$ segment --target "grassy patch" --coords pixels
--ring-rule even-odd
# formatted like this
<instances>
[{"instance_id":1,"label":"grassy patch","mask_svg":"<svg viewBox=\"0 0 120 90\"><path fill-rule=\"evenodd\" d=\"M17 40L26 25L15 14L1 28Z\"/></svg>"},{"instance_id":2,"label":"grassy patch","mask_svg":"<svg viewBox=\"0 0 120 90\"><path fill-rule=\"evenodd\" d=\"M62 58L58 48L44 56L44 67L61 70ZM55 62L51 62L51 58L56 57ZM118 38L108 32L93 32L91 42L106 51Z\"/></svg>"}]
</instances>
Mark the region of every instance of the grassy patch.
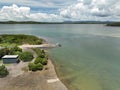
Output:
<instances>
[{"instance_id":1,"label":"grassy patch","mask_svg":"<svg viewBox=\"0 0 120 90\"><path fill-rule=\"evenodd\" d=\"M0 43L3 44L18 44L19 45L28 43L26 44L42 44L43 40L44 39L41 39L35 36L29 35L17 34L19 35L13 34L9 34L11 35L5 34L1 35L0 36Z\"/></svg>"},{"instance_id":2,"label":"grassy patch","mask_svg":"<svg viewBox=\"0 0 120 90\"><path fill-rule=\"evenodd\" d=\"M2 62L4 61L0 60L0 64L4 63Z\"/></svg>"}]
</instances>

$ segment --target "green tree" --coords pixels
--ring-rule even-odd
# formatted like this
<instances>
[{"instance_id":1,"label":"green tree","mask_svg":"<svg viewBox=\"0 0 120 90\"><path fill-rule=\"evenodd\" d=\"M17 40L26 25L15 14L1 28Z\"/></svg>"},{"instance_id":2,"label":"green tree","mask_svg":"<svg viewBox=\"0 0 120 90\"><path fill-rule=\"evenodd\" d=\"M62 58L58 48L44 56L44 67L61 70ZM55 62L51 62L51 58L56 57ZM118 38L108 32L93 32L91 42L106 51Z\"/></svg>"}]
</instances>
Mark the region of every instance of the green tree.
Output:
<instances>
[{"instance_id":1,"label":"green tree","mask_svg":"<svg viewBox=\"0 0 120 90\"><path fill-rule=\"evenodd\" d=\"M42 65L46 65L47 64L47 60L48 59L44 58L37 57L35 61L33 62L36 64L41 63Z\"/></svg>"},{"instance_id":2,"label":"green tree","mask_svg":"<svg viewBox=\"0 0 120 90\"><path fill-rule=\"evenodd\" d=\"M32 63L29 63L28 66L30 71L34 71L41 70L43 69L43 65L40 63L36 64Z\"/></svg>"},{"instance_id":3,"label":"green tree","mask_svg":"<svg viewBox=\"0 0 120 90\"><path fill-rule=\"evenodd\" d=\"M19 54L20 61L21 60L25 62L30 61L32 61L33 57L33 54L30 52L26 52L28 51L24 52L23 52Z\"/></svg>"},{"instance_id":4,"label":"green tree","mask_svg":"<svg viewBox=\"0 0 120 90\"><path fill-rule=\"evenodd\" d=\"M0 78L7 76L9 73L7 69L4 65L1 65L0 68Z\"/></svg>"},{"instance_id":5,"label":"green tree","mask_svg":"<svg viewBox=\"0 0 120 90\"><path fill-rule=\"evenodd\" d=\"M43 58L41 64L46 65L47 65L47 59L45 58Z\"/></svg>"},{"instance_id":6,"label":"green tree","mask_svg":"<svg viewBox=\"0 0 120 90\"><path fill-rule=\"evenodd\" d=\"M37 57L34 62L36 64L41 63L42 59L42 58Z\"/></svg>"}]
</instances>

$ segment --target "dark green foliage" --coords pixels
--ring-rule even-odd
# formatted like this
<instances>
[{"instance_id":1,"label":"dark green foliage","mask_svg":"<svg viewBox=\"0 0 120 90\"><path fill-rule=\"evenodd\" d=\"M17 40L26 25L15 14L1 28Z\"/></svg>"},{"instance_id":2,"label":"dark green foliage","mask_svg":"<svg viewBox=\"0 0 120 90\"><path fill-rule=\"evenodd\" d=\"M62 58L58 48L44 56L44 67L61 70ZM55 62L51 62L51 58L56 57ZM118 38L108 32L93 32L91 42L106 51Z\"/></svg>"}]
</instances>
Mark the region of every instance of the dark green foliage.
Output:
<instances>
[{"instance_id":1,"label":"dark green foliage","mask_svg":"<svg viewBox=\"0 0 120 90\"><path fill-rule=\"evenodd\" d=\"M34 48L36 49L32 49L37 53L38 57L40 54L41 56L42 50L38 48Z\"/></svg>"},{"instance_id":2,"label":"dark green foliage","mask_svg":"<svg viewBox=\"0 0 120 90\"><path fill-rule=\"evenodd\" d=\"M31 44L42 44L42 42L43 40L35 36L29 35L21 35L23 34L17 35L11 35L13 34L9 35L6 34L2 35L0 37L0 42L1 44L6 43L13 44L13 43L21 45L22 44L26 44L24 43Z\"/></svg>"},{"instance_id":3,"label":"dark green foliage","mask_svg":"<svg viewBox=\"0 0 120 90\"><path fill-rule=\"evenodd\" d=\"M41 50L41 55L39 55L39 57L44 58L45 58L45 54L44 50Z\"/></svg>"},{"instance_id":4,"label":"dark green foliage","mask_svg":"<svg viewBox=\"0 0 120 90\"><path fill-rule=\"evenodd\" d=\"M120 22L111 22L113 23L108 23L107 26L120 26Z\"/></svg>"},{"instance_id":5,"label":"dark green foliage","mask_svg":"<svg viewBox=\"0 0 120 90\"><path fill-rule=\"evenodd\" d=\"M46 55L42 54L40 55L39 56L39 57L44 58L46 57L44 56Z\"/></svg>"},{"instance_id":6,"label":"dark green foliage","mask_svg":"<svg viewBox=\"0 0 120 90\"><path fill-rule=\"evenodd\" d=\"M3 64L1 67L0 65L0 78L7 76L9 73L7 69Z\"/></svg>"},{"instance_id":7,"label":"dark green foliage","mask_svg":"<svg viewBox=\"0 0 120 90\"><path fill-rule=\"evenodd\" d=\"M29 65L28 66L30 71L34 71L41 70L43 69L43 65L46 65L47 63L47 59L45 58L45 54L44 50L38 49L39 48L33 50L37 53L38 57L35 59L34 63L29 63Z\"/></svg>"},{"instance_id":8,"label":"dark green foliage","mask_svg":"<svg viewBox=\"0 0 120 90\"><path fill-rule=\"evenodd\" d=\"M42 65L46 65L47 64L47 60L48 59L44 58L37 57L35 61L33 62L36 64L41 63Z\"/></svg>"},{"instance_id":9,"label":"dark green foliage","mask_svg":"<svg viewBox=\"0 0 120 90\"><path fill-rule=\"evenodd\" d=\"M3 49L1 49L0 52L0 58L1 58L7 53L3 51L5 50Z\"/></svg>"},{"instance_id":10,"label":"dark green foliage","mask_svg":"<svg viewBox=\"0 0 120 90\"><path fill-rule=\"evenodd\" d=\"M42 58L46 58L46 56L45 51L37 48L38 49L34 49L34 51L37 53L38 57Z\"/></svg>"},{"instance_id":11,"label":"dark green foliage","mask_svg":"<svg viewBox=\"0 0 120 90\"><path fill-rule=\"evenodd\" d=\"M43 69L43 65L40 63L36 64L32 63L29 63L28 66L30 71L34 71L41 70Z\"/></svg>"},{"instance_id":12,"label":"dark green foliage","mask_svg":"<svg viewBox=\"0 0 120 90\"><path fill-rule=\"evenodd\" d=\"M41 64L46 65L47 65L47 59L45 58L43 58Z\"/></svg>"},{"instance_id":13,"label":"dark green foliage","mask_svg":"<svg viewBox=\"0 0 120 90\"><path fill-rule=\"evenodd\" d=\"M36 64L41 63L42 59L42 58L37 57L34 62Z\"/></svg>"},{"instance_id":14,"label":"dark green foliage","mask_svg":"<svg viewBox=\"0 0 120 90\"><path fill-rule=\"evenodd\" d=\"M46 60L47 57L44 50L38 49L34 49L34 50L37 54L38 56L34 62L35 64L40 63L43 65L46 65L47 63L47 58Z\"/></svg>"},{"instance_id":15,"label":"dark green foliage","mask_svg":"<svg viewBox=\"0 0 120 90\"><path fill-rule=\"evenodd\" d=\"M22 52L22 49L16 46L16 45L14 46L8 46L4 48L0 49L0 58L1 58L5 55L15 55L17 51L18 52Z\"/></svg>"},{"instance_id":16,"label":"dark green foliage","mask_svg":"<svg viewBox=\"0 0 120 90\"><path fill-rule=\"evenodd\" d=\"M32 61L33 57L33 54L30 52L21 52L23 53L19 53L19 56L20 60L25 61L23 62Z\"/></svg>"},{"instance_id":17,"label":"dark green foliage","mask_svg":"<svg viewBox=\"0 0 120 90\"><path fill-rule=\"evenodd\" d=\"M62 22L42 22L30 21L19 21L21 22L17 21L8 21L4 22L0 22L0 24L62 24Z\"/></svg>"},{"instance_id":18,"label":"dark green foliage","mask_svg":"<svg viewBox=\"0 0 120 90\"><path fill-rule=\"evenodd\" d=\"M20 49L17 45L12 48L11 49L12 51L17 52L22 52L22 51L21 47Z\"/></svg>"}]
</instances>

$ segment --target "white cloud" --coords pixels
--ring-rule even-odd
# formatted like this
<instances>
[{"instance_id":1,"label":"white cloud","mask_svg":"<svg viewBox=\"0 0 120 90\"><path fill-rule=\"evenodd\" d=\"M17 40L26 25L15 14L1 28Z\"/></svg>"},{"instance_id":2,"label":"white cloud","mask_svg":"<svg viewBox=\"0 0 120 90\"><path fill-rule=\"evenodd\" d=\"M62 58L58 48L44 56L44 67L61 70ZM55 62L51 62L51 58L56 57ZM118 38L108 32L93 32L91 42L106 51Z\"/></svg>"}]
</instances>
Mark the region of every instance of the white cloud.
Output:
<instances>
[{"instance_id":1,"label":"white cloud","mask_svg":"<svg viewBox=\"0 0 120 90\"><path fill-rule=\"evenodd\" d=\"M64 17L65 18L67 18L75 20L75 19L78 20L111 20L109 19L114 20L120 20L120 1L118 0L78 0L78 2L64 9L64 8L60 10L60 15Z\"/></svg>"},{"instance_id":2,"label":"white cloud","mask_svg":"<svg viewBox=\"0 0 120 90\"><path fill-rule=\"evenodd\" d=\"M8 4L13 4L13 3L18 5L22 5L32 7L37 7L50 8L61 8L69 4L69 5L77 0L0 0L0 5L1 3Z\"/></svg>"},{"instance_id":3,"label":"white cloud","mask_svg":"<svg viewBox=\"0 0 120 90\"><path fill-rule=\"evenodd\" d=\"M0 11L0 21L6 21L10 20L17 21L43 21L47 22L52 21L52 22L56 21L60 21L61 20L59 16L54 14L39 13L32 13L30 12L30 8L28 7L18 7L18 6L14 4L11 6L4 6Z\"/></svg>"},{"instance_id":4,"label":"white cloud","mask_svg":"<svg viewBox=\"0 0 120 90\"><path fill-rule=\"evenodd\" d=\"M57 13L58 14L54 14L57 12L53 12L52 14L37 12L39 13L32 13L30 9L30 7L22 7L24 6L18 7L18 6L14 4L11 6L4 6L0 11L0 21L8 20L23 21L42 21L47 22L56 21L73 20L78 20L76 21L83 20L93 20L108 21L106 20L112 21L110 20L116 21L120 21L120 0L78 0L77 2L72 4L72 5L67 6L60 9L59 10ZM47 7L55 6L54 4L58 5L58 2L62 2L64 0L59 1L61 0L56 1L56 0L41 0L39 1L44 3L46 1L46 6L49 5L51 5ZM19 0L23 3L28 4L34 3L33 4L38 5L40 4L36 2L40 0L30 0L30 2L27 1L29 0ZM17 0L9 0L9 2L12 2ZM62 5L64 3L60 4ZM17 2L19 2L18 0Z\"/></svg>"}]
</instances>

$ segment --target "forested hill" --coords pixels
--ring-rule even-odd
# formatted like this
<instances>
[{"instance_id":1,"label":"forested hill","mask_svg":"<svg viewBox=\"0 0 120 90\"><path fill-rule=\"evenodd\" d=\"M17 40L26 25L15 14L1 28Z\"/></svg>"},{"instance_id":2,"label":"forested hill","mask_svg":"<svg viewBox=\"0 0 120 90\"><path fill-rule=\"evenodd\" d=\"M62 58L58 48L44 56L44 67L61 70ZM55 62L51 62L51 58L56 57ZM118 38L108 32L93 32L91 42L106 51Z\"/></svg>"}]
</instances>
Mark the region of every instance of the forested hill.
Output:
<instances>
[{"instance_id":1,"label":"forested hill","mask_svg":"<svg viewBox=\"0 0 120 90\"><path fill-rule=\"evenodd\" d=\"M42 22L30 21L4 21L6 22L0 21L0 24L61 24L61 22Z\"/></svg>"},{"instance_id":2,"label":"forested hill","mask_svg":"<svg viewBox=\"0 0 120 90\"><path fill-rule=\"evenodd\" d=\"M107 24L107 26L120 26L120 22L115 22Z\"/></svg>"},{"instance_id":3,"label":"forested hill","mask_svg":"<svg viewBox=\"0 0 120 90\"><path fill-rule=\"evenodd\" d=\"M106 24L108 26L120 26L120 22L104 21L70 21L56 22L44 22L30 21L3 21L5 22L1 21L0 20L0 24Z\"/></svg>"}]
</instances>

